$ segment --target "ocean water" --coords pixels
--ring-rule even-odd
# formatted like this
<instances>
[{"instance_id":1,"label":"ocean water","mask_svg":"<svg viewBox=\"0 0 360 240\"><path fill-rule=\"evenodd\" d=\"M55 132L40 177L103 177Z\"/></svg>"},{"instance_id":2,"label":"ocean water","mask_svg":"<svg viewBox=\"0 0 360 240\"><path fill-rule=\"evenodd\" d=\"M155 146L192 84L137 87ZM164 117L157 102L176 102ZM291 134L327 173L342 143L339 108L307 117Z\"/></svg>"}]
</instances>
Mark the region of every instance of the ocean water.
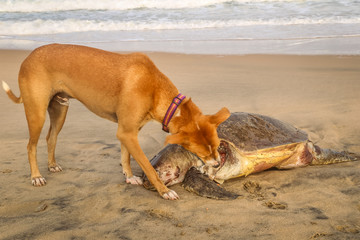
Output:
<instances>
[{"instance_id":1,"label":"ocean water","mask_svg":"<svg viewBox=\"0 0 360 240\"><path fill-rule=\"evenodd\" d=\"M56 42L81 44L113 50L124 51L155 51L189 53L242 54L256 53L325 54L360 54L360 0L195 0L103 0L99 1L83 0L0 0L0 48L21 49L30 49L44 44Z\"/></svg>"}]
</instances>

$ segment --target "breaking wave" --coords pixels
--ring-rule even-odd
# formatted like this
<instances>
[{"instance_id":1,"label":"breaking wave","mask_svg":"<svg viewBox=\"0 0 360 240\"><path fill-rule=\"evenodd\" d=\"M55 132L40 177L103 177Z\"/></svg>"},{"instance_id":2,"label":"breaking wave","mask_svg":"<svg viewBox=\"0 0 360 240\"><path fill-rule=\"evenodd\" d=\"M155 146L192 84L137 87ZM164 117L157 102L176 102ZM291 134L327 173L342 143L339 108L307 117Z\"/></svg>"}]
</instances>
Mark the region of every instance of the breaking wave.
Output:
<instances>
[{"instance_id":1,"label":"breaking wave","mask_svg":"<svg viewBox=\"0 0 360 240\"><path fill-rule=\"evenodd\" d=\"M126 10L142 8L174 9L185 8L191 8L208 6L220 3L232 2L228 0L199 0L195 1L191 0L180 0L182 1L164 0L159 1L157 0L125 0L121 1L117 0L103 0L99 1L87 0L63 0L60 5L58 0L16 0L14 1L8 1L0 2L0 11L5 12L37 12L58 11L81 10Z\"/></svg>"},{"instance_id":2,"label":"breaking wave","mask_svg":"<svg viewBox=\"0 0 360 240\"><path fill-rule=\"evenodd\" d=\"M301 18L287 19L254 20L195 20L179 22L177 21L151 21L147 22L143 21L119 21L107 20L109 21L67 19L63 20L39 20L19 22L11 21L3 22L0 31L0 35L20 35L43 34L63 33L74 32L101 31L131 31L154 30L204 29L209 28L228 28L235 27L258 26L264 26L268 25L275 26L303 25L336 24L356 24L360 23L360 17L353 17L355 18L339 19L334 18L320 19L305 19Z\"/></svg>"},{"instance_id":3,"label":"breaking wave","mask_svg":"<svg viewBox=\"0 0 360 240\"><path fill-rule=\"evenodd\" d=\"M208 7L220 4L227 4L229 5L239 3L247 3L251 2L255 3L284 2L290 2L295 0L217 0L146 0L103 0L99 1L87 0L61 0L63 1L55 0L12 0L8 1L0 1L0 12L39 12L60 11L83 10L126 10L143 8L170 9L183 9L204 7Z\"/></svg>"}]
</instances>

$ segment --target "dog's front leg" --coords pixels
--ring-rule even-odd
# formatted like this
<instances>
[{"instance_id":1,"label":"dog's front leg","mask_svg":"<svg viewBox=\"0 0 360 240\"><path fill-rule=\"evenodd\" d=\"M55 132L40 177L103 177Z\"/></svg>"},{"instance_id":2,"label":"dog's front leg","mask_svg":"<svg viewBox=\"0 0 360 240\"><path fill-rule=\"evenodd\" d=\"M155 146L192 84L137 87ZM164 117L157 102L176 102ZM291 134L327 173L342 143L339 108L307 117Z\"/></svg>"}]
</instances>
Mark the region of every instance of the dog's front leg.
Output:
<instances>
[{"instance_id":1,"label":"dog's front leg","mask_svg":"<svg viewBox=\"0 0 360 240\"><path fill-rule=\"evenodd\" d=\"M130 164L130 154L124 144L121 144L121 163L123 170L123 174L124 174L126 179L126 183L138 185L142 185L143 183L141 178L133 175L132 170Z\"/></svg>"},{"instance_id":2,"label":"dog's front leg","mask_svg":"<svg viewBox=\"0 0 360 240\"><path fill-rule=\"evenodd\" d=\"M117 136L118 138L128 151L138 163L150 181L154 186L157 190L160 195L165 199L174 200L179 199L179 197L175 191L168 189L160 179L158 175L155 170L146 156L143 152L138 141L137 136L137 132L125 132L118 130Z\"/></svg>"}]
</instances>

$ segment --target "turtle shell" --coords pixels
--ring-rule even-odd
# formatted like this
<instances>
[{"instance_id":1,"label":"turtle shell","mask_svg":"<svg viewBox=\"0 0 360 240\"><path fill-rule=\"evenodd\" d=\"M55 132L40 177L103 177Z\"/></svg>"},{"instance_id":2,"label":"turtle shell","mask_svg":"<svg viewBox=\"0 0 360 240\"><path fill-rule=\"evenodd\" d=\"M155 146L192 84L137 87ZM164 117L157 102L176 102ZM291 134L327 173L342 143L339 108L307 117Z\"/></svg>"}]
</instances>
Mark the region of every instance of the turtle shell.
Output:
<instances>
[{"instance_id":1,"label":"turtle shell","mask_svg":"<svg viewBox=\"0 0 360 240\"><path fill-rule=\"evenodd\" d=\"M276 119L258 114L247 113L243 112L237 112L232 114L229 118L218 126L217 130L219 138L233 143L238 148L243 151L251 151L279 146L292 143L303 142L309 139L307 133L286 123L280 121Z\"/></svg>"}]
</instances>

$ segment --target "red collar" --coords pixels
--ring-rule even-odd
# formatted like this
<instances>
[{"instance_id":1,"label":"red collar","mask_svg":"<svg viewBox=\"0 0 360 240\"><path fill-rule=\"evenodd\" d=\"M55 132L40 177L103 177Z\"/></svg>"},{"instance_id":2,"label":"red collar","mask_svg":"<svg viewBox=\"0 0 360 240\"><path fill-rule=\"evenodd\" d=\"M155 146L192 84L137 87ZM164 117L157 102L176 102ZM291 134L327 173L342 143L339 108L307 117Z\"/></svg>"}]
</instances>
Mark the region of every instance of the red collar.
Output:
<instances>
[{"instance_id":1,"label":"red collar","mask_svg":"<svg viewBox=\"0 0 360 240\"><path fill-rule=\"evenodd\" d=\"M168 125L172 118L175 113L175 112L177 108L186 97L186 96L179 93L173 100L168 109L163 120L162 125L163 125L162 130L166 131L164 132L169 132L169 130Z\"/></svg>"}]
</instances>

